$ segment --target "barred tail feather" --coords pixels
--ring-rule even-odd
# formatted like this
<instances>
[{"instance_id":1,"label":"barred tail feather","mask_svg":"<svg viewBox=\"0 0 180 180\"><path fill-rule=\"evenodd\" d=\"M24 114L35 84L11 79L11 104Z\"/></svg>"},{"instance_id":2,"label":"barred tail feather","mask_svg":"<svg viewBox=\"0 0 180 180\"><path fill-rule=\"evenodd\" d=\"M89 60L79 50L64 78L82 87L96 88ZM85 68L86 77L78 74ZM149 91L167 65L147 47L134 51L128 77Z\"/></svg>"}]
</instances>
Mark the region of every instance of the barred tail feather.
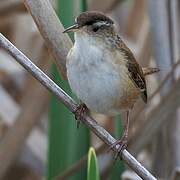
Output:
<instances>
[{"instance_id":1,"label":"barred tail feather","mask_svg":"<svg viewBox=\"0 0 180 180\"><path fill-rule=\"evenodd\" d=\"M149 68L142 68L144 76L154 74L152 73L156 73L160 71L160 69L158 68L153 68L147 67Z\"/></svg>"}]
</instances>

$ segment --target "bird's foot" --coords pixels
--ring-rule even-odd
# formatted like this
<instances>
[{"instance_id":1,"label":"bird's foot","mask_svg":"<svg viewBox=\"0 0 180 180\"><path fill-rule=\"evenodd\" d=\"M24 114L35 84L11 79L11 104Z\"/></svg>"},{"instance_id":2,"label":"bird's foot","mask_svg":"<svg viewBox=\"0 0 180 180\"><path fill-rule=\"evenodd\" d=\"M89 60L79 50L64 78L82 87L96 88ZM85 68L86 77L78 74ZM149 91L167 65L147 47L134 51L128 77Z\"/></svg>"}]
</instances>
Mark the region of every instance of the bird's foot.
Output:
<instances>
[{"instance_id":1,"label":"bird's foot","mask_svg":"<svg viewBox=\"0 0 180 180\"><path fill-rule=\"evenodd\" d=\"M87 114L88 110L87 106L83 103L82 103L78 105L75 111L75 118L77 122L77 128L79 128L80 122L82 120L83 120L85 115Z\"/></svg>"},{"instance_id":2,"label":"bird's foot","mask_svg":"<svg viewBox=\"0 0 180 180\"><path fill-rule=\"evenodd\" d=\"M127 148L128 139L126 134L124 134L121 139L120 139L115 142L110 146L109 150L114 149L118 144L118 149L115 155L115 159L116 161L119 155L122 160L122 154L123 150Z\"/></svg>"}]
</instances>

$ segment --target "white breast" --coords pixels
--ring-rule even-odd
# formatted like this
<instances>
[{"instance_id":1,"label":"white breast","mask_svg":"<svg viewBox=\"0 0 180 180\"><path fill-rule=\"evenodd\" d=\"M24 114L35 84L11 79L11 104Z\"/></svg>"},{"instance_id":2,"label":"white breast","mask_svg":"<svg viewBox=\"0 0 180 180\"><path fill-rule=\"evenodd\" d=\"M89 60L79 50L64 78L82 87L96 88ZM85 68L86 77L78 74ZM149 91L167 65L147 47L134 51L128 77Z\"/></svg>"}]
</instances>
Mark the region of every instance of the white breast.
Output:
<instances>
[{"instance_id":1,"label":"white breast","mask_svg":"<svg viewBox=\"0 0 180 180\"><path fill-rule=\"evenodd\" d=\"M109 53L107 53L107 49L101 46L101 43L97 43L92 40L94 39L82 38L77 38L73 47L68 55L67 60L67 74L69 82L71 88L80 100L86 104L88 108L95 112L107 114L115 114L113 113L120 110L114 109L114 104L117 100L122 94L120 86L121 84L118 72L114 70L114 68L110 62L112 55Z\"/></svg>"}]
</instances>

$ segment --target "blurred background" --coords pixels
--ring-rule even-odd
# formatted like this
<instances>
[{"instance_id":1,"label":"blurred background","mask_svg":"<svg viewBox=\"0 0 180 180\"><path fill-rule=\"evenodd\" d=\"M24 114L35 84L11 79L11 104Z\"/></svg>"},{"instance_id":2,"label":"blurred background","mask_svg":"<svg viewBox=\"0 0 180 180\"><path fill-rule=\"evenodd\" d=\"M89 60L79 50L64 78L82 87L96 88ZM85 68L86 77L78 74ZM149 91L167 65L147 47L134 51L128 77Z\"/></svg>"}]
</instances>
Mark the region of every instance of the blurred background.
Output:
<instances>
[{"instance_id":1,"label":"blurred background","mask_svg":"<svg viewBox=\"0 0 180 180\"><path fill-rule=\"evenodd\" d=\"M117 31L133 52L138 62L143 66L148 66L157 67L162 70L158 73L146 78L149 101L146 106L142 101L138 101L131 115L128 150L149 170L157 177L163 179L180 179L180 83L180 0L174 0L73 0L51 0L52 5L64 26L67 27L73 23L76 16L80 13L87 10L95 10L103 12L115 21ZM0 165L0 179L7 180L15 180L66 179L75 180L86 179L87 174L85 157L90 146L96 147L101 179L106 180L126 179L133 180L139 179L136 174L129 169L123 162L114 161L114 155L107 152L107 147L85 127L81 124L79 129L76 128L76 123L73 115L35 80L9 55L2 49L0 49ZM53 58L46 47L43 39L31 16L28 12L21 0L0 0L0 32L4 35L20 50L45 72L69 94L74 97L69 88L67 81L61 79L52 60ZM115 137L118 138L122 135L124 114L114 119L97 114L91 114L95 119Z\"/></svg>"}]
</instances>

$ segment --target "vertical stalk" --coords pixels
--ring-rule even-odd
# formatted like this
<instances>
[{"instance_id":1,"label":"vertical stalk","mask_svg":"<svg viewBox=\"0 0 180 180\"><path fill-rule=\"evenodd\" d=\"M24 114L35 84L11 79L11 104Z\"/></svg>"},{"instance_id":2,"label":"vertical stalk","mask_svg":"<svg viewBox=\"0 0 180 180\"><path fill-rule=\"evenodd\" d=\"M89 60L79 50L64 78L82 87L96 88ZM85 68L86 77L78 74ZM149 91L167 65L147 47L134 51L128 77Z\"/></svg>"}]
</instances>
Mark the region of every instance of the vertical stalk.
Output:
<instances>
[{"instance_id":1,"label":"vertical stalk","mask_svg":"<svg viewBox=\"0 0 180 180\"><path fill-rule=\"evenodd\" d=\"M89 143L89 133L88 129L85 129L82 124L78 130L75 125L74 116L65 108L63 104L59 102L53 95L50 103L49 124L49 141L48 162L47 179L50 180L62 172L72 164L82 157L88 151ZM57 13L65 27L72 25L74 21L73 6L74 0L58 0L58 6ZM72 95L70 88L67 81L62 80L55 66L54 65L52 71L55 82L59 84L68 94ZM70 179L76 180L74 179L86 179L86 168L83 169L77 174ZM85 0L80 0L80 5L84 8ZM83 8L78 8L81 9Z\"/></svg>"},{"instance_id":2,"label":"vertical stalk","mask_svg":"<svg viewBox=\"0 0 180 180\"><path fill-rule=\"evenodd\" d=\"M121 175L125 169L124 166L123 161L117 161L115 165L113 163L112 171L111 169L110 179L116 180L120 180L118 179L122 176ZM114 129L115 137L117 138L121 138L121 137L123 133L123 129L121 121L121 117L119 116L117 116L114 120Z\"/></svg>"},{"instance_id":3,"label":"vertical stalk","mask_svg":"<svg viewBox=\"0 0 180 180\"><path fill-rule=\"evenodd\" d=\"M168 0L150 0L152 1L148 1L149 12L151 29L153 42L154 58L155 56L157 66L160 67L161 71L159 74L159 81L162 81L165 77L167 72L172 66L172 51L170 35L169 11L168 6ZM171 124L166 124L161 131L157 136L156 142L153 142L154 151L154 155L153 168L156 175L163 178L167 178L169 172L171 168L171 162L170 162L172 158L170 155L171 154L170 147L168 137L167 135L169 130L168 130ZM164 96L171 86L172 84L172 77L171 79L167 81L165 86L164 87L161 92L161 96ZM172 121L169 123L172 123L173 119Z\"/></svg>"}]
</instances>

